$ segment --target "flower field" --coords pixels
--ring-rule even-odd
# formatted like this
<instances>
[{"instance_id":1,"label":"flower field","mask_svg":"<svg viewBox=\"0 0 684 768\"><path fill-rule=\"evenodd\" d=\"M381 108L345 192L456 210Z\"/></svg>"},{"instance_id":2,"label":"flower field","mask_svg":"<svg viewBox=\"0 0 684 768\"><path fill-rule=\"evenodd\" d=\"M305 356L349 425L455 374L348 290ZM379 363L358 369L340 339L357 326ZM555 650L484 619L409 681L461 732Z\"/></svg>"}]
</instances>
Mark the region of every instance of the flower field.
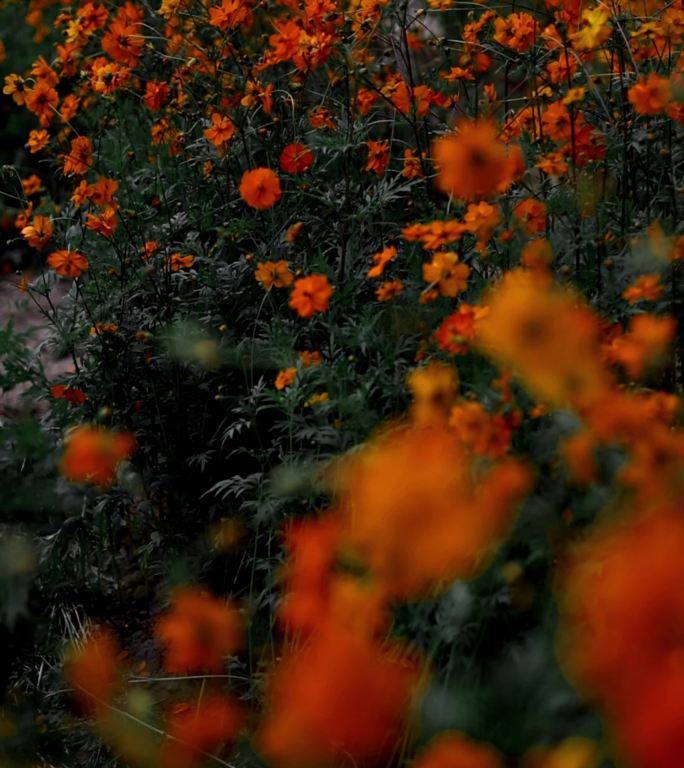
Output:
<instances>
[{"instance_id":1,"label":"flower field","mask_svg":"<svg viewBox=\"0 0 684 768\"><path fill-rule=\"evenodd\" d=\"M0 768L682 768L684 764L684 241L684 1L635 0L105 0L0 0L0 349Z\"/></svg>"}]
</instances>

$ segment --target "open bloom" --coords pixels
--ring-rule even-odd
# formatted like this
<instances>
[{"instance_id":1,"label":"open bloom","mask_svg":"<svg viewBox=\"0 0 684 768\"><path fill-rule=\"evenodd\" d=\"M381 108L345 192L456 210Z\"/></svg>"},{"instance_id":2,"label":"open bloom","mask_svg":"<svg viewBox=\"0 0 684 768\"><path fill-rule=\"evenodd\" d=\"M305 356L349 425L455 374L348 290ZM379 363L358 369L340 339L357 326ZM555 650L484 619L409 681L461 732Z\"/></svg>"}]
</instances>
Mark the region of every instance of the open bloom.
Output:
<instances>
[{"instance_id":1,"label":"open bloom","mask_svg":"<svg viewBox=\"0 0 684 768\"><path fill-rule=\"evenodd\" d=\"M240 185L240 194L242 198L249 206L258 210L264 210L272 207L280 198L282 194L279 177L273 170L263 167L244 172Z\"/></svg>"},{"instance_id":2,"label":"open bloom","mask_svg":"<svg viewBox=\"0 0 684 768\"><path fill-rule=\"evenodd\" d=\"M433 145L433 158L437 172L436 186L444 193L464 201L473 201L505 192L524 170L524 162L519 145L507 146L500 138L496 125L489 120L481 119L473 121L461 120L455 132L438 138Z\"/></svg>"},{"instance_id":3,"label":"open bloom","mask_svg":"<svg viewBox=\"0 0 684 768\"><path fill-rule=\"evenodd\" d=\"M669 79L659 77L652 71L647 77L643 77L632 87L628 90L628 97L636 112L643 115L654 115L664 110L671 98L671 89Z\"/></svg>"},{"instance_id":4,"label":"open bloom","mask_svg":"<svg viewBox=\"0 0 684 768\"><path fill-rule=\"evenodd\" d=\"M47 262L49 266L53 268L58 275L71 278L77 277L87 270L89 265L88 260L85 256L76 251L68 249L64 249L51 253L48 257Z\"/></svg>"},{"instance_id":5,"label":"open bloom","mask_svg":"<svg viewBox=\"0 0 684 768\"><path fill-rule=\"evenodd\" d=\"M187 674L195 672L217 673L222 671L226 656L236 651L241 645L242 623L239 613L233 605L194 588L184 588L174 593L171 611L157 621L155 633L165 648L164 668L170 673Z\"/></svg>"},{"instance_id":6,"label":"open bloom","mask_svg":"<svg viewBox=\"0 0 684 768\"><path fill-rule=\"evenodd\" d=\"M91 425L82 425L75 428L66 435L65 447L60 466L62 474L71 482L86 483L105 488L113 484L119 464L133 453L136 445L135 437L131 433L117 432Z\"/></svg>"},{"instance_id":7,"label":"open bloom","mask_svg":"<svg viewBox=\"0 0 684 768\"><path fill-rule=\"evenodd\" d=\"M417 670L400 647L383 647L369 637L333 622L327 622L304 646L284 658L276 668L268 688L269 712L257 736L257 748L271 764L284 768L317 768L351 760L355 765L383 764L396 748L407 721L413 691L418 681Z\"/></svg>"},{"instance_id":8,"label":"open bloom","mask_svg":"<svg viewBox=\"0 0 684 768\"><path fill-rule=\"evenodd\" d=\"M79 136L71 142L70 150L64 161L64 174L73 173L76 175L84 175L92 163L93 156L92 141L87 137L83 136Z\"/></svg>"},{"instance_id":9,"label":"open bloom","mask_svg":"<svg viewBox=\"0 0 684 768\"><path fill-rule=\"evenodd\" d=\"M306 172L312 166L314 158L313 153L310 148L303 144L299 143L292 143L285 146L280 157L280 167L285 173L292 174L298 174Z\"/></svg>"},{"instance_id":10,"label":"open bloom","mask_svg":"<svg viewBox=\"0 0 684 768\"><path fill-rule=\"evenodd\" d=\"M225 148L235 135L236 129L232 120L228 117L215 112L211 116L211 123L210 127L204 130L204 136L218 148L222 149Z\"/></svg>"},{"instance_id":11,"label":"open bloom","mask_svg":"<svg viewBox=\"0 0 684 768\"><path fill-rule=\"evenodd\" d=\"M39 250L45 248L51 239L53 232L53 226L49 217L38 214L33 217L32 223L23 228L21 233L30 246Z\"/></svg>"},{"instance_id":12,"label":"open bloom","mask_svg":"<svg viewBox=\"0 0 684 768\"><path fill-rule=\"evenodd\" d=\"M294 278L292 273L286 260L280 260L276 262L268 261L258 263L255 273L255 278L267 292L273 287L280 288L290 286L293 282Z\"/></svg>"},{"instance_id":13,"label":"open bloom","mask_svg":"<svg viewBox=\"0 0 684 768\"><path fill-rule=\"evenodd\" d=\"M328 308L333 289L325 275L314 274L298 279L295 283L290 298L289 305L303 318L311 317L314 313L325 312Z\"/></svg>"}]
</instances>

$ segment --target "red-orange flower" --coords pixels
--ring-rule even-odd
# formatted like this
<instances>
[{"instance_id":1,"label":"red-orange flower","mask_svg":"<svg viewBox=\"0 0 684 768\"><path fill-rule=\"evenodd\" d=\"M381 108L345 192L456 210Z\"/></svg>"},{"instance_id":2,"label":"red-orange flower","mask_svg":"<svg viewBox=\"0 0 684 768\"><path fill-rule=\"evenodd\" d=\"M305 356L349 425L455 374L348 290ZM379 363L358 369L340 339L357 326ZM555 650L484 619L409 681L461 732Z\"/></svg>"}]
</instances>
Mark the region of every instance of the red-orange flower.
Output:
<instances>
[{"instance_id":1,"label":"red-orange flower","mask_svg":"<svg viewBox=\"0 0 684 768\"><path fill-rule=\"evenodd\" d=\"M384 648L363 634L330 622L314 634L305 646L286 657L276 667L268 692L268 714L257 736L257 748L269 762L283 768L316 768L351 760L355 765L380 763L389 757L401 738L408 717L412 694L418 679L415 665L409 662L401 648Z\"/></svg>"},{"instance_id":2,"label":"red-orange flower","mask_svg":"<svg viewBox=\"0 0 684 768\"><path fill-rule=\"evenodd\" d=\"M456 732L444 732L432 740L412 764L414 768L503 768L503 760L501 755L491 746L473 741L463 734Z\"/></svg>"},{"instance_id":3,"label":"red-orange flower","mask_svg":"<svg viewBox=\"0 0 684 768\"><path fill-rule=\"evenodd\" d=\"M55 399L63 399L70 403L77 405L81 405L86 402L86 394L81 389L68 386L64 384L54 384L50 390L51 396Z\"/></svg>"},{"instance_id":4,"label":"red-orange flower","mask_svg":"<svg viewBox=\"0 0 684 768\"><path fill-rule=\"evenodd\" d=\"M244 172L240 185L240 194L242 198L249 206L258 210L264 210L272 207L280 199L282 192L279 178L273 170L263 167Z\"/></svg>"},{"instance_id":5,"label":"red-orange flower","mask_svg":"<svg viewBox=\"0 0 684 768\"><path fill-rule=\"evenodd\" d=\"M486 314L486 310L480 307L476 307L463 303L455 312L444 319L435 334L435 339L441 348L452 354L465 354L469 348L469 343L475 339L477 321Z\"/></svg>"},{"instance_id":6,"label":"red-orange flower","mask_svg":"<svg viewBox=\"0 0 684 768\"><path fill-rule=\"evenodd\" d=\"M633 765L651 768L674 768L684 762L684 674L682 670L682 628L684 624L684 595L681 588L681 552L684 545L684 524L675 497L669 507L649 510L596 530L573 555L562 580L562 623L558 638L561 657L573 679L585 688L607 717L617 743Z\"/></svg>"},{"instance_id":7,"label":"red-orange flower","mask_svg":"<svg viewBox=\"0 0 684 768\"><path fill-rule=\"evenodd\" d=\"M234 741L244 723L244 711L232 698L216 693L212 693L200 699L175 706L167 718L167 730L170 737L164 744L161 762L163 768L190 768L203 762L207 755L215 753L220 746Z\"/></svg>"},{"instance_id":8,"label":"red-orange flower","mask_svg":"<svg viewBox=\"0 0 684 768\"><path fill-rule=\"evenodd\" d=\"M65 677L73 689L74 696L80 707L86 712L100 712L109 703L117 688L119 677L118 659L120 654L119 645L112 634L105 630L97 630L72 649L65 662Z\"/></svg>"},{"instance_id":9,"label":"red-orange flower","mask_svg":"<svg viewBox=\"0 0 684 768\"><path fill-rule=\"evenodd\" d=\"M280 156L280 167L286 173L294 175L304 173L310 168L313 163L314 158L313 153L310 148L303 144L299 143L291 143L284 147Z\"/></svg>"},{"instance_id":10,"label":"red-orange flower","mask_svg":"<svg viewBox=\"0 0 684 768\"><path fill-rule=\"evenodd\" d=\"M390 146L388 141L378 141L370 140L367 142L368 158L365 170L374 172L378 175L383 175L389 162L389 156Z\"/></svg>"},{"instance_id":11,"label":"red-orange flower","mask_svg":"<svg viewBox=\"0 0 684 768\"><path fill-rule=\"evenodd\" d=\"M68 480L78 483L87 483L101 487L107 487L113 484L119 464L134 452L136 445L135 437L131 433L117 432L90 425L81 425L70 431L65 438L65 446L60 465L61 472Z\"/></svg>"},{"instance_id":12,"label":"red-orange flower","mask_svg":"<svg viewBox=\"0 0 684 768\"><path fill-rule=\"evenodd\" d=\"M242 620L234 605L191 587L179 590L174 594L171 611L157 621L154 633L165 648L164 667L169 673L186 674L195 672L220 673L224 667L226 657L240 648L242 633Z\"/></svg>"},{"instance_id":13,"label":"red-orange flower","mask_svg":"<svg viewBox=\"0 0 684 768\"><path fill-rule=\"evenodd\" d=\"M326 276L318 274L314 274L309 276L298 279L295 283L290 297L289 306L297 312L300 317L308 318L317 313L327 311L333 290Z\"/></svg>"},{"instance_id":14,"label":"red-orange flower","mask_svg":"<svg viewBox=\"0 0 684 768\"><path fill-rule=\"evenodd\" d=\"M341 463L338 477L339 505L344 515L344 538L386 593L401 597L416 597L427 594L456 578L468 578L477 573L488 560L498 539L512 521L515 505L527 488L530 479L524 467L513 461L498 464L477 478L461 440L453 431L438 423L437 415L448 409L451 384L448 371L435 370L435 375L413 384L420 387L419 425L388 430L370 441L364 448Z\"/></svg>"}]
</instances>

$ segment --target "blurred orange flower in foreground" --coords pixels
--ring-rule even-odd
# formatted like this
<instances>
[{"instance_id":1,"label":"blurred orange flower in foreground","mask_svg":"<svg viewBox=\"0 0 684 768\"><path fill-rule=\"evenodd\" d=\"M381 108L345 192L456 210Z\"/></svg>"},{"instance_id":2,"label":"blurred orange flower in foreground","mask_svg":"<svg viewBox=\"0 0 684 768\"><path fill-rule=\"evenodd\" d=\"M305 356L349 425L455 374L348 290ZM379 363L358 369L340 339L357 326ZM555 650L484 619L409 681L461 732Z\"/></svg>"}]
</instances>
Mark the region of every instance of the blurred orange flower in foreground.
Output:
<instances>
[{"instance_id":1,"label":"blurred orange flower in foreground","mask_svg":"<svg viewBox=\"0 0 684 768\"><path fill-rule=\"evenodd\" d=\"M287 768L310 768L329 765L336 762L370 765L383 763L390 756L402 737L409 718L411 699L419 680L418 670L401 646L383 647L366 636L330 622L313 635L309 642L280 661L271 680L268 693L269 705L268 714L257 736L256 747L268 761Z\"/></svg>"},{"instance_id":2,"label":"blurred orange flower in foreground","mask_svg":"<svg viewBox=\"0 0 684 768\"><path fill-rule=\"evenodd\" d=\"M684 764L684 644L684 593L681 588L683 571L680 552L684 549L684 523L677 503L598 528L573 555L561 581L562 625L558 638L560 655L573 679L582 686L607 717L618 745L630 758L630 764L642 768L677 768Z\"/></svg>"},{"instance_id":3,"label":"blurred orange flower in foreground","mask_svg":"<svg viewBox=\"0 0 684 768\"><path fill-rule=\"evenodd\" d=\"M76 701L83 710L89 712L97 712L108 703L115 691L119 680L118 659L121 651L116 640L110 632L105 630L97 630L87 638L82 645L74 647L65 661L65 677L74 690Z\"/></svg>"},{"instance_id":4,"label":"blurred orange flower in foreground","mask_svg":"<svg viewBox=\"0 0 684 768\"><path fill-rule=\"evenodd\" d=\"M413 427L404 425L387 430L374 438L360 451L341 462L338 475L339 505L344 515L344 534L350 548L370 570L388 594L398 597L418 597L430 593L452 579L473 577L487 561L494 544L512 522L515 506L527 489L530 477L524 466L513 460L504 461L478 473L457 434L445 426L433 423Z\"/></svg>"},{"instance_id":5,"label":"blurred orange flower in foreground","mask_svg":"<svg viewBox=\"0 0 684 768\"><path fill-rule=\"evenodd\" d=\"M505 192L515 179L521 175L525 167L521 150L518 145L507 146L500 140L498 127L491 121L482 119L472 121L462 120L454 133L440 137L433 143L433 157L437 172L436 186L444 193L464 201L472 201Z\"/></svg>"},{"instance_id":6,"label":"blurred orange flower in foreground","mask_svg":"<svg viewBox=\"0 0 684 768\"><path fill-rule=\"evenodd\" d=\"M135 438L131 433L116 432L92 425L82 425L73 429L66 435L64 452L61 459L60 470L69 481L80 483L89 483L103 488L112 485L116 476L116 471L120 463L132 454L136 446Z\"/></svg>"},{"instance_id":7,"label":"blurred orange flower in foreground","mask_svg":"<svg viewBox=\"0 0 684 768\"><path fill-rule=\"evenodd\" d=\"M413 768L502 768L503 762L501 755L491 746L473 741L461 733L455 732L444 732L432 740L413 762Z\"/></svg>"},{"instance_id":8,"label":"blurred orange flower in foreground","mask_svg":"<svg viewBox=\"0 0 684 768\"><path fill-rule=\"evenodd\" d=\"M601 394L609 380L601 360L599 341L599 320L578 295L554 285L543 275L521 270L511 270L490 292L486 304L489 312L479 321L476 344L501 366L511 369L521 377L534 395L542 400L560 405Z\"/></svg>"},{"instance_id":9,"label":"blurred orange flower in foreground","mask_svg":"<svg viewBox=\"0 0 684 768\"><path fill-rule=\"evenodd\" d=\"M168 718L167 727L169 741L165 742L162 753L161 764L164 768L189 768L203 762L203 758L216 752L218 747L234 740L244 723L244 711L232 698L216 693L212 693L202 699L176 706Z\"/></svg>"},{"instance_id":10,"label":"blurred orange flower in foreground","mask_svg":"<svg viewBox=\"0 0 684 768\"><path fill-rule=\"evenodd\" d=\"M234 605L191 587L178 590L173 596L171 611L156 622L155 633L165 649L164 667L169 673L185 674L196 672L218 673L223 670L226 656L236 651L241 646L242 630L242 620Z\"/></svg>"}]
</instances>

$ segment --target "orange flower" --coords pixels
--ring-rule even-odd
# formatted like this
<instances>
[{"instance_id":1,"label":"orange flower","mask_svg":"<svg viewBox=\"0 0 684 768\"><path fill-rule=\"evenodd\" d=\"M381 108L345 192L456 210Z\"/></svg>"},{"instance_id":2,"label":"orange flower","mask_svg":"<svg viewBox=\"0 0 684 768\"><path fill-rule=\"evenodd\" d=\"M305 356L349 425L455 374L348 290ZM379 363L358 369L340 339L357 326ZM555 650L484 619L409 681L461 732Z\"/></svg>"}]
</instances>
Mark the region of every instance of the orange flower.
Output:
<instances>
[{"instance_id":1,"label":"orange flower","mask_svg":"<svg viewBox=\"0 0 684 768\"><path fill-rule=\"evenodd\" d=\"M174 252L167 257L165 264L165 268L167 272L177 272L183 269L188 269L193 266L195 257L191 254L183 254L179 252Z\"/></svg>"},{"instance_id":2,"label":"orange flower","mask_svg":"<svg viewBox=\"0 0 684 768\"><path fill-rule=\"evenodd\" d=\"M91 139L82 135L71 141L71 146L69 154L64 158L64 174L73 173L76 175L84 175L92 163L93 152Z\"/></svg>"},{"instance_id":3,"label":"orange flower","mask_svg":"<svg viewBox=\"0 0 684 768\"><path fill-rule=\"evenodd\" d=\"M82 390L62 384L57 384L52 386L50 390L51 396L55 399L63 399L70 403L77 405L81 405L86 402L86 395Z\"/></svg>"},{"instance_id":4,"label":"orange flower","mask_svg":"<svg viewBox=\"0 0 684 768\"><path fill-rule=\"evenodd\" d=\"M457 253L442 251L434 254L431 262L423 265L423 279L432 286L436 286L442 296L453 297L466 290L470 268L466 265L459 262Z\"/></svg>"},{"instance_id":5,"label":"orange flower","mask_svg":"<svg viewBox=\"0 0 684 768\"><path fill-rule=\"evenodd\" d=\"M47 261L48 265L53 268L59 276L73 278L80 276L83 272L88 270L89 264L88 259L78 252L67 249L63 249L52 253L48 256Z\"/></svg>"},{"instance_id":6,"label":"orange flower","mask_svg":"<svg viewBox=\"0 0 684 768\"><path fill-rule=\"evenodd\" d=\"M367 143L368 158L365 170L374 172L378 175L383 175L389 162L389 151L390 149L389 142L385 141L378 142L370 139Z\"/></svg>"},{"instance_id":7,"label":"orange flower","mask_svg":"<svg viewBox=\"0 0 684 768\"><path fill-rule=\"evenodd\" d=\"M462 120L454 133L438 138L433 145L433 158L437 172L436 186L443 192L457 199L468 201L484 198L503 193L524 170L522 153L518 144L508 147L500 140L497 128L490 120L483 119L475 121Z\"/></svg>"},{"instance_id":8,"label":"orange flower","mask_svg":"<svg viewBox=\"0 0 684 768\"><path fill-rule=\"evenodd\" d=\"M398 250L394 246L390 246L373 255L373 267L368 271L367 276L369 278L377 278L382 275L387 264L395 258Z\"/></svg>"},{"instance_id":9,"label":"orange flower","mask_svg":"<svg viewBox=\"0 0 684 768\"><path fill-rule=\"evenodd\" d=\"M82 710L88 713L101 713L111 700L117 689L120 678L118 661L120 650L117 641L108 630L96 630L79 645L73 647L65 662L65 678L73 689L74 695Z\"/></svg>"},{"instance_id":10,"label":"orange flower","mask_svg":"<svg viewBox=\"0 0 684 768\"><path fill-rule=\"evenodd\" d=\"M285 241L289 243L294 243L297 238L301 233L304 227L304 222L298 221L291 225L286 232L285 237Z\"/></svg>"},{"instance_id":11,"label":"orange flower","mask_svg":"<svg viewBox=\"0 0 684 768\"><path fill-rule=\"evenodd\" d=\"M223 116L216 112L211 115L211 126L204 130L204 136L218 148L223 149L231 141L235 134L236 130L234 123L229 117Z\"/></svg>"},{"instance_id":12,"label":"orange flower","mask_svg":"<svg viewBox=\"0 0 684 768\"><path fill-rule=\"evenodd\" d=\"M272 207L280 199L282 192L279 178L272 169L261 167L248 171L243 174L240 186L240 194L242 198L249 206L258 210L264 210Z\"/></svg>"},{"instance_id":13,"label":"orange flower","mask_svg":"<svg viewBox=\"0 0 684 768\"><path fill-rule=\"evenodd\" d=\"M375 293L377 299L381 302L387 302L392 300L402 292L404 286L401 280L395 279L391 280L385 281L378 286Z\"/></svg>"},{"instance_id":14,"label":"orange flower","mask_svg":"<svg viewBox=\"0 0 684 768\"><path fill-rule=\"evenodd\" d=\"M39 119L41 126L46 127L51 121L59 101L59 96L56 90L46 81L38 81L32 89L25 91L25 104L27 109L36 115Z\"/></svg>"},{"instance_id":15,"label":"orange flower","mask_svg":"<svg viewBox=\"0 0 684 768\"><path fill-rule=\"evenodd\" d=\"M284 544L289 553L284 572L284 595L278 610L278 619L288 631L310 634L321 624L329 609L336 552L340 542L340 532L338 522L330 517L311 519L300 519L289 524L284 533Z\"/></svg>"},{"instance_id":16,"label":"orange flower","mask_svg":"<svg viewBox=\"0 0 684 768\"><path fill-rule=\"evenodd\" d=\"M312 128L319 129L334 130L336 127L336 123L329 110L324 107L316 107L309 112L309 122Z\"/></svg>"},{"instance_id":17,"label":"orange flower","mask_svg":"<svg viewBox=\"0 0 684 768\"><path fill-rule=\"evenodd\" d=\"M491 291L487 305L489 312L479 323L476 343L500 365L517 370L524 382L537 397L561 405L576 398L592 397L602 392L609 380L600 359L598 319L576 294L552 286L544 275L522 270L513 270L505 274L500 283Z\"/></svg>"},{"instance_id":18,"label":"orange flower","mask_svg":"<svg viewBox=\"0 0 684 768\"><path fill-rule=\"evenodd\" d=\"M133 453L137 444L134 437L131 433L113 432L96 426L82 425L73 429L66 435L65 446L60 465L61 472L68 480L78 483L87 483L105 488L113 484L119 464Z\"/></svg>"},{"instance_id":19,"label":"orange flower","mask_svg":"<svg viewBox=\"0 0 684 768\"><path fill-rule=\"evenodd\" d=\"M90 230L95 232L104 237L111 237L114 233L117 227L117 213L116 209L112 207L108 207L101 214L86 213L85 227Z\"/></svg>"},{"instance_id":20,"label":"orange flower","mask_svg":"<svg viewBox=\"0 0 684 768\"><path fill-rule=\"evenodd\" d=\"M312 351L304 350L298 353L301 361L304 368L315 366L321 364L323 360L322 354L317 350Z\"/></svg>"},{"instance_id":21,"label":"orange flower","mask_svg":"<svg viewBox=\"0 0 684 768\"><path fill-rule=\"evenodd\" d=\"M607 717L615 740L631 764L656 768L673 768L684 761L684 709L684 676L681 665L681 629L684 624L684 603L681 587L681 552L684 545L684 523L674 496L666 507L653 509L597 528L573 554L563 574L561 600L561 623L557 639L561 658L572 678L585 689Z\"/></svg>"},{"instance_id":22,"label":"orange flower","mask_svg":"<svg viewBox=\"0 0 684 768\"><path fill-rule=\"evenodd\" d=\"M476 331L476 323L486 314L486 310L480 307L473 307L463 302L455 312L444 319L435 334L435 339L440 347L451 354L465 354L469 348L469 343L475 339Z\"/></svg>"},{"instance_id":23,"label":"orange flower","mask_svg":"<svg viewBox=\"0 0 684 768\"><path fill-rule=\"evenodd\" d=\"M223 670L226 656L240 649L242 633L242 619L233 604L216 598L191 586L176 591L173 595L171 611L156 621L155 634L164 647L164 669L171 674L218 673Z\"/></svg>"},{"instance_id":24,"label":"orange flower","mask_svg":"<svg viewBox=\"0 0 684 768\"><path fill-rule=\"evenodd\" d=\"M22 190L25 196L29 197L43 190L43 183L39 176L32 174L31 176L21 181ZM26 219L30 216L31 210L28 210ZM21 227L25 226L29 222L25 222Z\"/></svg>"},{"instance_id":25,"label":"orange flower","mask_svg":"<svg viewBox=\"0 0 684 768\"><path fill-rule=\"evenodd\" d=\"M210 24L223 32L235 28L240 25L247 26L250 10L249 5L241 0L222 0L221 6L213 7L209 9Z\"/></svg>"},{"instance_id":26,"label":"orange flower","mask_svg":"<svg viewBox=\"0 0 684 768\"><path fill-rule=\"evenodd\" d=\"M406 654L401 647L383 647L362 634L330 622L315 633L307 644L280 661L271 679L268 691L268 713L256 738L257 749L266 760L281 768L316 768L350 760L355 764L382 763L390 757L402 736L408 717L412 694L418 679L416 668L405 660Z\"/></svg>"},{"instance_id":27,"label":"orange flower","mask_svg":"<svg viewBox=\"0 0 684 768\"><path fill-rule=\"evenodd\" d=\"M531 14L523 13L511 13L506 19L500 17L495 20L495 30L494 39L500 44L522 53L528 50L534 43L539 30L538 22Z\"/></svg>"},{"instance_id":28,"label":"orange flower","mask_svg":"<svg viewBox=\"0 0 684 768\"><path fill-rule=\"evenodd\" d=\"M327 311L330 299L334 290L325 275L314 274L309 276L298 279L295 283L290 297L289 306L297 312L300 317L308 318L317 313Z\"/></svg>"},{"instance_id":29,"label":"orange flower","mask_svg":"<svg viewBox=\"0 0 684 768\"><path fill-rule=\"evenodd\" d=\"M492 236L496 228L501 223L501 217L499 207L483 201L482 202L469 204L464 219L464 225L468 231L477 237L477 248L480 252L484 252L488 242Z\"/></svg>"},{"instance_id":30,"label":"orange flower","mask_svg":"<svg viewBox=\"0 0 684 768\"><path fill-rule=\"evenodd\" d=\"M501 414L494 415L487 412L481 404L477 402L463 401L452 408L449 418L449 424L467 449L479 455L487 456L492 459L500 458L505 455L509 447L512 434L512 427L508 420Z\"/></svg>"},{"instance_id":31,"label":"orange flower","mask_svg":"<svg viewBox=\"0 0 684 768\"><path fill-rule=\"evenodd\" d=\"M280 167L286 173L294 175L307 172L313 163L314 155L310 148L303 144L299 143L291 143L284 147L280 156Z\"/></svg>"},{"instance_id":32,"label":"orange flower","mask_svg":"<svg viewBox=\"0 0 684 768\"><path fill-rule=\"evenodd\" d=\"M275 388L278 390L282 390L290 386L295 380L297 373L297 369L294 367L289 367L279 371L275 380Z\"/></svg>"},{"instance_id":33,"label":"orange flower","mask_svg":"<svg viewBox=\"0 0 684 768\"><path fill-rule=\"evenodd\" d=\"M120 7L116 17L110 24L107 32L103 37L101 42L103 50L115 61L130 67L135 67L141 54L145 41L142 31L142 24L143 12L128 1L124 6Z\"/></svg>"},{"instance_id":34,"label":"orange flower","mask_svg":"<svg viewBox=\"0 0 684 768\"><path fill-rule=\"evenodd\" d=\"M50 136L47 130L43 129L37 130L35 129L30 131L26 147L27 146L32 154L34 154L42 150L47 144L49 142Z\"/></svg>"},{"instance_id":35,"label":"orange flower","mask_svg":"<svg viewBox=\"0 0 684 768\"><path fill-rule=\"evenodd\" d=\"M669 80L661 77L652 72L646 77L642 77L639 82L630 88L628 92L628 97L636 112L643 115L654 115L664 110L671 98L671 89Z\"/></svg>"},{"instance_id":36,"label":"orange flower","mask_svg":"<svg viewBox=\"0 0 684 768\"><path fill-rule=\"evenodd\" d=\"M633 284L626 289L623 293L623 298L630 304L634 304L640 301L655 301L660 298L664 290L660 280L660 276L655 274L641 276L635 280Z\"/></svg>"},{"instance_id":37,"label":"orange flower","mask_svg":"<svg viewBox=\"0 0 684 768\"><path fill-rule=\"evenodd\" d=\"M10 74L5 77L3 92L6 95L10 95L15 103L20 106L24 105L27 91L26 82L22 77L16 74Z\"/></svg>"},{"instance_id":38,"label":"orange flower","mask_svg":"<svg viewBox=\"0 0 684 768\"><path fill-rule=\"evenodd\" d=\"M469 578L478 573L488 560L498 539L511 523L515 506L529 485L528 473L519 463L510 460L476 473L458 436L451 430L432 419L432 424L390 429L371 440L364 448L340 463L337 478L339 505L344 517L344 536L349 548L368 568L380 587L390 595L405 598L429 595L455 578ZM444 398L444 381L424 382L433 391L424 393L423 399L436 412Z\"/></svg>"},{"instance_id":39,"label":"orange flower","mask_svg":"<svg viewBox=\"0 0 684 768\"><path fill-rule=\"evenodd\" d=\"M513 214L520 222L526 233L531 234L543 233L546 229L546 222L547 212L546 205L541 201L531 198L526 198L515 205L513 209Z\"/></svg>"},{"instance_id":40,"label":"orange flower","mask_svg":"<svg viewBox=\"0 0 684 768\"><path fill-rule=\"evenodd\" d=\"M47 246L53 234L53 226L49 217L38 214L33 217L32 223L21 230L22 235L31 247L41 250Z\"/></svg>"},{"instance_id":41,"label":"orange flower","mask_svg":"<svg viewBox=\"0 0 684 768\"><path fill-rule=\"evenodd\" d=\"M424 174L421 162L421 157L417 155L415 151L410 148L406 148L404 151L404 160L402 172L402 177L409 179L421 178Z\"/></svg>"},{"instance_id":42,"label":"orange flower","mask_svg":"<svg viewBox=\"0 0 684 768\"><path fill-rule=\"evenodd\" d=\"M412 768L503 768L504 763L500 754L491 746L473 741L464 735L456 732L443 732L431 741L412 763Z\"/></svg>"},{"instance_id":43,"label":"orange flower","mask_svg":"<svg viewBox=\"0 0 684 768\"><path fill-rule=\"evenodd\" d=\"M456 398L459 384L457 370L451 365L436 361L430 361L426 365L412 369L406 377L407 386L411 392L413 399L411 407L411 419L415 425L432 425L443 426L446 421L449 410Z\"/></svg>"},{"instance_id":44,"label":"orange flower","mask_svg":"<svg viewBox=\"0 0 684 768\"><path fill-rule=\"evenodd\" d=\"M635 379L641 376L644 371L663 358L673 338L676 328L676 323L673 317L665 317L661 318L648 314L640 314L631 319L629 332L612 340L606 351L606 356L610 361L618 363L626 370L631 379Z\"/></svg>"},{"instance_id":45,"label":"orange flower","mask_svg":"<svg viewBox=\"0 0 684 768\"><path fill-rule=\"evenodd\" d=\"M162 749L161 764L162 768L192 768L196 765L203 763L207 756L215 754L220 746L235 740L244 723L244 711L233 699L218 693L211 693L198 700L175 706L167 718L167 729L169 737Z\"/></svg>"},{"instance_id":46,"label":"orange flower","mask_svg":"<svg viewBox=\"0 0 684 768\"><path fill-rule=\"evenodd\" d=\"M286 260L280 260L276 262L267 261L265 262L258 262L255 274L255 278L262 286L267 291L274 287L278 288L287 287L293 283L294 277Z\"/></svg>"},{"instance_id":47,"label":"orange flower","mask_svg":"<svg viewBox=\"0 0 684 768\"><path fill-rule=\"evenodd\" d=\"M164 82L148 81L146 85L144 100L147 107L152 111L158 111L166 104L171 94L171 90L168 84Z\"/></svg>"},{"instance_id":48,"label":"orange flower","mask_svg":"<svg viewBox=\"0 0 684 768\"><path fill-rule=\"evenodd\" d=\"M451 243L461 239L469 229L468 225L456 220L442 221L438 220L423 224L412 224L403 228L402 233L403 238L410 241L422 241L424 250L438 250Z\"/></svg>"}]
</instances>

